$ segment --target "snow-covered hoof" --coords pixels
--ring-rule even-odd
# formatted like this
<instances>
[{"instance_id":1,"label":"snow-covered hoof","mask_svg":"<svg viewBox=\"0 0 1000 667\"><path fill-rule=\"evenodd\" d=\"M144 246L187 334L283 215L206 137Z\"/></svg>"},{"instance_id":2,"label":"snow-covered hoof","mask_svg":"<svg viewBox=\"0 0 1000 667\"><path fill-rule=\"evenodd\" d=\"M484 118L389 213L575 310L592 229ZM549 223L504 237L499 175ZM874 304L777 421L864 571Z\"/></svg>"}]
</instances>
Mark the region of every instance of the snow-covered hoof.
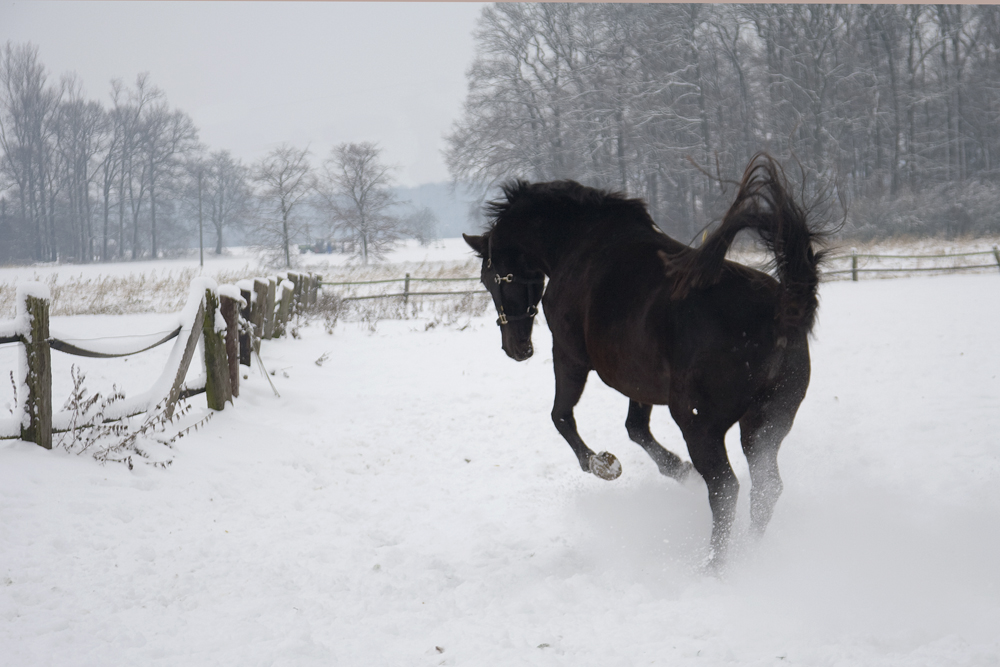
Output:
<instances>
[{"instance_id":1,"label":"snow-covered hoof","mask_svg":"<svg viewBox=\"0 0 1000 667\"><path fill-rule=\"evenodd\" d=\"M718 554L716 550L712 547L706 557L701 561L699 569L703 575L718 578L722 576L724 568L724 560L722 556Z\"/></svg>"},{"instance_id":2,"label":"snow-covered hoof","mask_svg":"<svg viewBox=\"0 0 1000 667\"><path fill-rule=\"evenodd\" d=\"M590 472L602 479L611 481L618 478L621 474L622 470L621 465L617 458L612 454L607 452L602 452L591 456L589 462Z\"/></svg>"}]
</instances>

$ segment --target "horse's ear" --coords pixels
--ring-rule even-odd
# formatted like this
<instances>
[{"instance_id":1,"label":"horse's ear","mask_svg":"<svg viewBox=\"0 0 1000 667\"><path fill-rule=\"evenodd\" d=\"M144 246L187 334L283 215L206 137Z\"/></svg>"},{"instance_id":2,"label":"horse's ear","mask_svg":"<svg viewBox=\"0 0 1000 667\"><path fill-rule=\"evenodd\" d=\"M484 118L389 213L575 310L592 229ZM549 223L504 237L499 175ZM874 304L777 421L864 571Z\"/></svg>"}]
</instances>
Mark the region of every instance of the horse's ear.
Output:
<instances>
[{"instance_id":1,"label":"horse's ear","mask_svg":"<svg viewBox=\"0 0 1000 667\"><path fill-rule=\"evenodd\" d=\"M487 239L483 236L471 236L463 233L463 237L466 242L477 254L480 258L485 257L487 250Z\"/></svg>"}]
</instances>

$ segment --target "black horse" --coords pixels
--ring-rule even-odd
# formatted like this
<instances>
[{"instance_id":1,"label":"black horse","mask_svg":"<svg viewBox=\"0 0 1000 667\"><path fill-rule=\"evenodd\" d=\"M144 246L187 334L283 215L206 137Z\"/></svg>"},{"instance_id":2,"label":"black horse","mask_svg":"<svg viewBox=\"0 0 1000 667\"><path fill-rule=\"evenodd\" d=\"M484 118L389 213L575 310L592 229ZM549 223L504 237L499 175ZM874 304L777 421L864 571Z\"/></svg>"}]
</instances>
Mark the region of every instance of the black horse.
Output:
<instances>
[{"instance_id":1,"label":"black horse","mask_svg":"<svg viewBox=\"0 0 1000 667\"><path fill-rule=\"evenodd\" d=\"M790 197L781 168L767 155L757 155L749 164L734 202L719 225L698 248L687 247L657 230L642 201L564 181L530 184L519 180L503 186L504 199L486 204L492 225L483 235L464 238L483 260L481 277L497 308L504 352L518 362L532 356L531 332L540 299L552 334L556 387L552 418L558 431L569 442L583 470L610 481L621 474L620 462L606 451L596 455L579 437L573 414L590 371L631 400L625 426L630 438L646 450L664 475L681 480L692 467L654 440L649 428L652 405L667 405L683 434L693 466L706 480L713 519L711 562L718 564L724 558L740 487L727 458L724 435L739 421L742 446L751 470L751 526L758 535L765 530L782 489L777 463L777 452L805 395L811 372L807 339L816 315L819 254L812 249L818 235L808 227L804 210ZM724 258L738 231L756 230L774 256L777 279Z\"/></svg>"}]
</instances>

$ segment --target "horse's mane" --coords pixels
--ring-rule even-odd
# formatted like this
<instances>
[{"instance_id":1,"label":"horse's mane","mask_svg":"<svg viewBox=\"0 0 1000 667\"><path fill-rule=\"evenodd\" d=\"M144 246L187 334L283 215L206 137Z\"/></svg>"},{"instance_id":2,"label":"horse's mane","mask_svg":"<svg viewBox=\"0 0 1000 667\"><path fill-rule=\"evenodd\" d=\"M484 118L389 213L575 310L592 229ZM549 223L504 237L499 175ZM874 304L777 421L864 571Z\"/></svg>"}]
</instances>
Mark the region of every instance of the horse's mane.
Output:
<instances>
[{"instance_id":1,"label":"horse's mane","mask_svg":"<svg viewBox=\"0 0 1000 667\"><path fill-rule=\"evenodd\" d=\"M621 213L632 213L622 219L633 219L648 224L653 224L643 200L630 198L620 192L604 190L583 185L575 181L569 180L535 183L531 183L516 178L501 185L504 198L487 202L484 207L491 229L514 208L529 210L552 207L581 208L604 210L612 208Z\"/></svg>"}]
</instances>

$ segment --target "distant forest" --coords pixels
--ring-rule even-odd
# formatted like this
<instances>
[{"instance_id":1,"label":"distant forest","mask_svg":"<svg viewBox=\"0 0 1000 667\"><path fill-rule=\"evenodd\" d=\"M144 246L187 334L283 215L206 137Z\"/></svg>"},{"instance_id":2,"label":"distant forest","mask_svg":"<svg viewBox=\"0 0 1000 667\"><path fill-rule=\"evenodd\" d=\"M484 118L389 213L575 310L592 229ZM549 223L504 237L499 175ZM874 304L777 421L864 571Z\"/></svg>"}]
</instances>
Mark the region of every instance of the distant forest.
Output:
<instances>
[{"instance_id":1,"label":"distant forest","mask_svg":"<svg viewBox=\"0 0 1000 667\"><path fill-rule=\"evenodd\" d=\"M285 143L248 166L223 149L213 151L198 141L198 129L188 113L170 106L165 93L141 73L130 84L116 78L110 85L109 105L85 98L77 76L70 74L53 83L34 44L0 45L0 262L110 261L169 256L199 246L199 233L207 250L219 253L234 240L259 246L268 262L290 266L301 248L336 249L376 258L399 239L413 237L425 244L441 232L450 233L468 224L467 211L453 199L448 184L407 189L395 186L391 166L380 163L380 147L372 143L336 145L326 159ZM360 209L358 192L368 196ZM436 210L449 216L439 221Z\"/></svg>"},{"instance_id":2,"label":"distant forest","mask_svg":"<svg viewBox=\"0 0 1000 667\"><path fill-rule=\"evenodd\" d=\"M827 193L827 203L845 204L848 215L842 234L861 239L901 236L1000 234L1000 7L987 5L579 4L498 3L484 8L475 35L477 54L468 72L470 94L447 139L446 159L453 179L489 196L491 187L506 179L550 180L566 178L644 198L663 230L690 241L728 206L736 181L752 155L763 149L779 158L808 200ZM79 81L71 74L53 82L34 45L6 43L0 50L0 261L93 261L161 256L189 244L200 216L208 247L221 251L227 234L243 237L259 227L263 181L253 173L264 165L243 165L224 150L211 151L199 142L195 123L142 74L131 83L114 80L104 103L85 98ZM304 195L290 239L300 243L330 236L335 228ZM409 213L411 230L399 225L391 233L426 238L432 226L451 231L468 221L435 221L425 208Z\"/></svg>"},{"instance_id":3,"label":"distant forest","mask_svg":"<svg viewBox=\"0 0 1000 667\"><path fill-rule=\"evenodd\" d=\"M781 159L793 181L806 177L806 195L824 189L850 212L843 233L865 238L899 235L968 235L1000 232L1000 7L963 5L613 4L502 4L486 7L476 31L477 57L469 72L470 90L463 115L449 138L448 161L453 177L489 184L515 177L542 180L569 178L647 199L658 225L688 241L727 206L735 188L725 180L738 179L752 154L764 149Z\"/></svg>"}]
</instances>

